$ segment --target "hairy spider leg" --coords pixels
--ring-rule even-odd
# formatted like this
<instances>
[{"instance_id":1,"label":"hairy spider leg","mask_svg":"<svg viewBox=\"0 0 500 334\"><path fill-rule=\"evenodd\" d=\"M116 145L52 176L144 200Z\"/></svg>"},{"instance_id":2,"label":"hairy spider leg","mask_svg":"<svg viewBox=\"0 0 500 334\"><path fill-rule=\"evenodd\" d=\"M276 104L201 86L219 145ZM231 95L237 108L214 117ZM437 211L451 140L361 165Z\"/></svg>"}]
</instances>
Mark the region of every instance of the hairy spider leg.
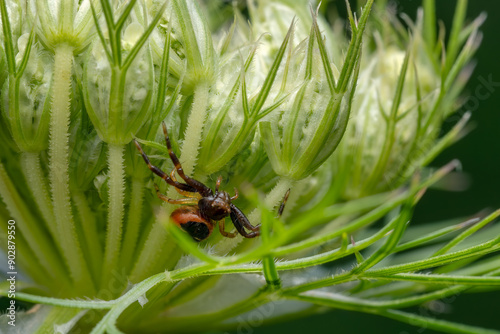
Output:
<instances>
[{"instance_id":1,"label":"hairy spider leg","mask_svg":"<svg viewBox=\"0 0 500 334\"><path fill-rule=\"evenodd\" d=\"M172 149L171 144L165 122L162 122L163 131L165 136L166 145L169 152L169 155L175 167L177 172L186 183L193 188L198 192L204 197L213 195L212 190L200 182L185 175L182 167L179 160L175 154Z\"/></svg>"},{"instance_id":2,"label":"hairy spider leg","mask_svg":"<svg viewBox=\"0 0 500 334\"><path fill-rule=\"evenodd\" d=\"M163 179L166 183L184 191L191 192L195 192L198 190L193 187L189 185L177 182L173 180L165 173L159 168L151 164L149 159L138 142L134 139L134 141L135 145L140 152L149 169L154 173Z\"/></svg>"},{"instance_id":3,"label":"hairy spider leg","mask_svg":"<svg viewBox=\"0 0 500 334\"><path fill-rule=\"evenodd\" d=\"M239 233L237 232L226 232L225 229L225 223L223 218L222 220L218 221L220 234L224 236L224 237L233 238Z\"/></svg>"},{"instance_id":4,"label":"hairy spider leg","mask_svg":"<svg viewBox=\"0 0 500 334\"><path fill-rule=\"evenodd\" d=\"M161 193L157 185L155 184L154 184L157 196L162 200L171 204L184 204L191 205L196 204L198 203L198 199L193 198L189 198L173 199L169 198L165 195Z\"/></svg>"},{"instance_id":5,"label":"hairy spider leg","mask_svg":"<svg viewBox=\"0 0 500 334\"><path fill-rule=\"evenodd\" d=\"M197 192L189 192L181 190L177 188L174 189L180 194L187 197L200 199L203 197ZM175 168L171 171L170 176L170 177L173 181L177 182L177 180L175 176L175 172L176 170Z\"/></svg>"}]
</instances>

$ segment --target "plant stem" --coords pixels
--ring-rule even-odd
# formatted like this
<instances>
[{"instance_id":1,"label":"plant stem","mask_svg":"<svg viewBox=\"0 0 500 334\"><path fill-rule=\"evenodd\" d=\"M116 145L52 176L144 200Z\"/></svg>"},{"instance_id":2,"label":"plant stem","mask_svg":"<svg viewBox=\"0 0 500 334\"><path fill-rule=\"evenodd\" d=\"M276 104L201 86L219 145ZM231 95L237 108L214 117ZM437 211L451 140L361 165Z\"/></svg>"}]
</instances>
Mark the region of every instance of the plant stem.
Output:
<instances>
[{"instance_id":1,"label":"plant stem","mask_svg":"<svg viewBox=\"0 0 500 334\"><path fill-rule=\"evenodd\" d=\"M89 263L97 283L98 282L97 278L100 277L102 256L102 249L97 230L95 215L90 208L85 195L82 191L74 191L73 196L74 202L79 214L86 245L87 252L86 253L90 255Z\"/></svg>"},{"instance_id":2,"label":"plant stem","mask_svg":"<svg viewBox=\"0 0 500 334\"><path fill-rule=\"evenodd\" d=\"M202 83L195 88L192 109L188 119L184 143L182 148L180 160L185 173L189 175L193 173L196 162L205 120L208 98L208 87L206 83ZM165 253L163 252L166 242L168 233L163 225L164 220L156 219L146 241L145 245L138 257L131 274L131 280L142 279L162 269L158 264L165 263L160 259ZM172 211L172 206L162 208L162 213L156 216L168 217ZM167 193L167 197L173 198L176 193L174 189L170 188Z\"/></svg>"},{"instance_id":3,"label":"plant stem","mask_svg":"<svg viewBox=\"0 0 500 334\"><path fill-rule=\"evenodd\" d=\"M184 137L184 142L181 155L184 172L188 175L193 174L197 159L206 116L206 112L208 101L208 94L209 90L206 83L202 83L197 86L194 92L194 98L191 112L189 116Z\"/></svg>"},{"instance_id":4,"label":"plant stem","mask_svg":"<svg viewBox=\"0 0 500 334\"><path fill-rule=\"evenodd\" d=\"M40 211L48 229L55 241L59 241L57 227L55 224L53 212L53 208L43 173L40 163L40 157L38 152L23 152L21 155L21 164L23 173L26 179L27 184Z\"/></svg>"},{"instance_id":5,"label":"plant stem","mask_svg":"<svg viewBox=\"0 0 500 334\"><path fill-rule=\"evenodd\" d=\"M53 91L51 111L49 152L50 156L50 161L49 165L54 215L65 260L76 287L86 294L94 290L76 233L75 225L71 209L69 186L69 130L71 95L71 79L73 56L73 48L65 43L55 47L54 71L52 92Z\"/></svg>"},{"instance_id":6,"label":"plant stem","mask_svg":"<svg viewBox=\"0 0 500 334\"><path fill-rule=\"evenodd\" d=\"M98 334L107 332L111 332L109 326L114 324L120 315L125 309L138 300L139 297L146 294L147 290L148 291L157 284L163 281L168 280L164 273L160 273L153 276L137 284L124 295L118 299L117 298L117 302L93 329L91 333L94 334Z\"/></svg>"},{"instance_id":7,"label":"plant stem","mask_svg":"<svg viewBox=\"0 0 500 334\"><path fill-rule=\"evenodd\" d=\"M137 240L139 236L139 230L141 222L141 216L143 204L144 192L144 180L136 178L133 178L132 182L131 195L126 226L126 230L122 247L121 262L120 267L124 268L126 267L127 272L131 269L130 267L133 263L134 255L136 248Z\"/></svg>"},{"instance_id":8,"label":"plant stem","mask_svg":"<svg viewBox=\"0 0 500 334\"><path fill-rule=\"evenodd\" d=\"M9 212L16 221L16 224L39 263L53 281L57 281L65 288L69 286L67 279L67 273L58 254L45 230L36 222L29 209L19 194L4 168L3 164L0 163L0 197L6 205Z\"/></svg>"},{"instance_id":9,"label":"plant stem","mask_svg":"<svg viewBox=\"0 0 500 334\"><path fill-rule=\"evenodd\" d=\"M109 197L108 220L105 248L105 252L102 270L103 275L101 282L105 284L111 279L112 270L118 270L118 265L119 253L121 248L122 226L124 211L125 174L124 165L124 145L109 144L108 149L109 186Z\"/></svg>"}]
</instances>

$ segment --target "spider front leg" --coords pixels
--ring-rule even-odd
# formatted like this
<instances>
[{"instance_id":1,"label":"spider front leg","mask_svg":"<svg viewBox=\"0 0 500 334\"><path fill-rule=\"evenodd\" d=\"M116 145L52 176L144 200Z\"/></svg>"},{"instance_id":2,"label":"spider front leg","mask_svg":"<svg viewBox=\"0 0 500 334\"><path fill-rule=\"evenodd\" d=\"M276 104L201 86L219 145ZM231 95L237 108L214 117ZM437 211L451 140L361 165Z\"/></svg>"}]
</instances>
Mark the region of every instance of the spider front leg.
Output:
<instances>
[{"instance_id":1,"label":"spider front leg","mask_svg":"<svg viewBox=\"0 0 500 334\"><path fill-rule=\"evenodd\" d=\"M148 167L151 171L166 181L166 183L175 187L178 189L189 192L197 192L197 190L193 187L189 185L181 183L178 182L173 180L165 173L159 168L151 164L151 163L148 157L143 150L139 143L134 139L135 146L136 146L142 156Z\"/></svg>"},{"instance_id":2,"label":"spider front leg","mask_svg":"<svg viewBox=\"0 0 500 334\"><path fill-rule=\"evenodd\" d=\"M185 175L182 167L178 158L173 151L166 126L165 122L162 122L163 131L165 136L166 145L171 159L174 165L177 172L186 183L193 188L198 192L204 197L208 196L213 195L213 191L202 183Z\"/></svg>"},{"instance_id":3,"label":"spider front leg","mask_svg":"<svg viewBox=\"0 0 500 334\"><path fill-rule=\"evenodd\" d=\"M234 205L230 204L231 209L230 216L233 223L236 229L243 237L248 238L252 238L256 237L260 235L260 226L252 226L248 219L241 210ZM247 228L253 232L248 232L244 229Z\"/></svg>"}]
</instances>

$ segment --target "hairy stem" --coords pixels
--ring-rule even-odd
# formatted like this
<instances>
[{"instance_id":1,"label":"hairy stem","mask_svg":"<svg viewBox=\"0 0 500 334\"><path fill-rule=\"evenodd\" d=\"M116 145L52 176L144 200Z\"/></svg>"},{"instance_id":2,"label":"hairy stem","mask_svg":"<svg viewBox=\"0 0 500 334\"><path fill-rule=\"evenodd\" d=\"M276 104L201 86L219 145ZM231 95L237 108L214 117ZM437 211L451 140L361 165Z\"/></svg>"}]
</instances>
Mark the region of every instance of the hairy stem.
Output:
<instances>
[{"instance_id":1,"label":"hairy stem","mask_svg":"<svg viewBox=\"0 0 500 334\"><path fill-rule=\"evenodd\" d=\"M102 281L105 285L111 278L111 271L118 269L118 262L121 245L122 229L122 224L124 213L125 172L124 167L124 145L109 144L108 153L109 183L109 197L108 220L105 248L105 252L102 270L103 276Z\"/></svg>"},{"instance_id":2,"label":"hairy stem","mask_svg":"<svg viewBox=\"0 0 500 334\"><path fill-rule=\"evenodd\" d=\"M193 103L191 112L188 119L181 155L184 172L188 175L193 174L198 156L198 152L200 145L205 119L208 100L208 94L209 90L207 84L203 83L198 86L195 90Z\"/></svg>"},{"instance_id":3,"label":"hairy stem","mask_svg":"<svg viewBox=\"0 0 500 334\"><path fill-rule=\"evenodd\" d=\"M76 233L75 223L72 215L69 188L69 130L71 95L71 80L73 57L73 47L62 43L55 50L53 85L53 92L51 110L49 151L50 159L49 167L50 171L50 179L55 220L63 250L63 256L69 269L70 274L78 289L86 293L94 290L91 281L89 272L86 265Z\"/></svg>"},{"instance_id":4,"label":"hairy stem","mask_svg":"<svg viewBox=\"0 0 500 334\"><path fill-rule=\"evenodd\" d=\"M74 202L78 212L82 226L86 248L86 252L90 257L89 262L95 279L100 277L102 257L102 247L99 241L99 236L97 231L97 227L95 215L90 208L85 195L82 191L74 191L73 196Z\"/></svg>"},{"instance_id":5,"label":"hairy stem","mask_svg":"<svg viewBox=\"0 0 500 334\"><path fill-rule=\"evenodd\" d=\"M21 164L23 173L26 179L27 184L40 211L48 229L52 236L57 241L59 241L58 237L58 231L54 221L53 208L43 173L40 163L40 157L38 152L23 152L21 155Z\"/></svg>"},{"instance_id":6,"label":"hairy stem","mask_svg":"<svg viewBox=\"0 0 500 334\"><path fill-rule=\"evenodd\" d=\"M141 217L144 195L144 180L135 178L132 181L131 196L125 234L122 248L121 263L120 267L126 268L127 272L131 269L130 267L134 262L130 260L134 258L137 242L139 235L139 230L141 222Z\"/></svg>"}]
</instances>

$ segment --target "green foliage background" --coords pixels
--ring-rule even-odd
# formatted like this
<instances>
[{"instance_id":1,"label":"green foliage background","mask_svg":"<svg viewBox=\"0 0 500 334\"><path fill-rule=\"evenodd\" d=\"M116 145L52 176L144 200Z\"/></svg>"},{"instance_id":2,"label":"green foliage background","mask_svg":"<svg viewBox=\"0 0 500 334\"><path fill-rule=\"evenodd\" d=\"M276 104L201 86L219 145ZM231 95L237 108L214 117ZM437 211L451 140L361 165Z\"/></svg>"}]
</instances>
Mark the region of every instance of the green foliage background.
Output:
<instances>
[{"instance_id":1,"label":"green foliage background","mask_svg":"<svg viewBox=\"0 0 500 334\"><path fill-rule=\"evenodd\" d=\"M468 174L472 185L468 191L452 193L436 191L436 190L429 192L422 203L418 206L416 214L411 224L426 222L440 221L457 217L465 217L476 213L483 209L491 209L499 207L497 191L499 178L497 176L497 168L498 162L491 159L498 159L498 150L492 145L498 145L495 135L495 129L498 125L498 115L495 101L496 91L491 91L488 97L480 97L481 94L487 93L486 88L482 86L482 82L491 81L495 83L494 89L500 89L500 76L495 71L497 63L496 50L492 50L490 47L496 44L498 29L497 19L491 15L497 12L494 8L480 8L481 2L472 2L466 15L471 19L475 18L480 12L485 11L489 12L490 17L487 23L482 30L485 32L486 36L483 46L476 58L479 65L472 76L467 90L463 94L465 105L453 118L446 122L442 131L444 133L455 124L458 118L466 111L472 111L474 116L473 123L477 124L475 131L467 138L452 149L448 150L446 153L433 163L434 166L442 166L452 159L458 158L462 160L464 173L454 173L447 177L441 184L446 188L450 188L450 186L463 184L464 176ZM367 311L363 307L363 304L369 309L372 308L366 304L358 303L353 312L332 311L322 316L316 316L299 321L289 321L289 319L285 319L286 323L267 327L261 327L259 323L259 319L251 319L244 325L245 319L241 320L241 325L235 333L266 333L270 332L277 333L306 333L310 332L329 333L397 333L401 334L406 333L431 333L424 324L419 327L413 327L405 326L401 324L361 314L356 313L356 311ZM498 293L478 294L469 297L466 293L459 296L453 296L442 303L436 302L432 304L439 308L433 310L432 308L420 307L408 310L418 317L423 317L427 319L428 323L431 323L433 318L450 320L471 325L500 329L498 318L498 312L497 301L500 297ZM110 126L111 130L105 131L100 128L105 126L99 125L100 132L106 132L105 140L109 145L109 171L110 176L108 185L109 189L109 211L108 216L110 232L106 235L106 254L104 263L118 264L118 251L119 249L121 221L123 217L123 205L126 189L123 180L124 171L122 159L123 153L123 147L118 147L131 138L118 135L116 129L116 124L121 124L121 121L117 121ZM67 164L63 149L67 149L63 136L59 136L55 139L50 141L56 145L50 149L60 154L54 154L55 158L50 161L57 161L50 166L52 171L51 176L52 193L54 197L54 215L60 222L71 221L71 210L70 206L64 206L65 201L69 203L69 198L65 192L61 192L58 190L68 190L67 182L58 178L57 167L59 163ZM96 328L96 332L100 333L107 330L111 333L117 332L114 323L119 314L131 303L135 303L138 297L147 290L157 283L164 280L170 284L174 280L184 276L170 276L170 273L164 279L161 273L160 273L139 284L126 294L124 298L114 302L110 302L107 307L111 309ZM83 270L87 277L81 273L83 266L79 265L82 259L81 254L73 250L78 248L71 245L68 238L62 238L61 248L66 251L71 250L71 252L60 252L66 255L71 274L75 277L75 286L82 287L82 295L88 293L84 290L89 286L83 283L91 282L91 278L85 270ZM193 254L198 257L207 262L207 267L219 265L223 267L232 261L237 262L236 260L227 259L213 258L202 251L195 245L184 240L186 236L173 227L171 230L172 234L176 239L183 250ZM189 328L191 322L201 330L205 330L217 323L217 318L224 319L224 317L230 317L233 311L230 307L217 312L199 315L191 309L189 309L189 315L184 322ZM201 80L200 87L195 87L195 98L193 104L193 110L189 116L188 125L191 130L191 119L196 120L196 116L200 116L199 112L205 112L206 106L208 100L205 96L207 92L207 82L212 73L198 73L195 66L195 74L200 74L206 80ZM449 28L455 2L451 1L439 1L438 4L437 18L444 20L444 25ZM274 264L271 260L271 256L264 255L264 261L263 268L266 280L270 282L268 287L275 288L279 284L270 284L277 282L277 275ZM399 12L415 17L417 7L421 5L421 1L415 0L394 2L395 9ZM268 297L274 297L270 292L275 291L272 289L256 295L255 299L250 298L242 304L242 308L236 307L235 315L239 314L237 310L256 307L258 301L266 301ZM56 52L55 65L62 63L71 67L71 55L72 49L63 43L60 49ZM63 318L56 308L52 312L53 317L48 317L39 331L39 333L45 333L50 326L52 326L56 317L58 322ZM341 13L346 11L345 4L340 0L336 1L328 1L324 2L323 7L327 12L329 7L331 8L338 7ZM53 115L65 116L70 111L65 109L62 103L53 103ZM246 116L251 115L256 110L255 114L256 118L262 105L260 95L257 102L258 108L249 109L249 106L243 102L243 108ZM114 61L113 73L117 74L114 78L120 77L121 66L119 59L120 52L113 54L118 61ZM196 154L191 154L191 151L198 151L194 144L198 143L200 138L193 138L195 139L188 141L194 145L189 145L186 156L195 158ZM446 325L440 328L447 328L449 332L459 333L463 332L472 333L476 333L474 328L468 330L458 327L451 328ZM103 282L110 282L111 265L105 265L103 268ZM402 231L406 218L405 214L410 214L409 210L409 206L405 206L408 211L403 210L404 214L400 220L394 220L402 228L396 231ZM58 117L52 117L55 121L51 123L51 128L57 130L62 123L65 119ZM153 319L152 323L146 316L143 321L147 326L143 328L151 327L151 332L156 332L155 323ZM136 311L130 310L129 314L124 313L123 316L129 323L133 324L132 318L126 318L132 312L136 312L141 309L135 304ZM66 83L68 88L70 81L61 73L55 70L53 71L62 74L58 76L62 84ZM360 266L365 269L375 263L369 259ZM381 171L377 175L387 177L377 163L373 171ZM266 317L276 317L275 310L273 309L267 311ZM67 303L71 304L71 301L65 300L55 301L55 305L63 305ZM194 130L201 129L203 121L195 122ZM108 15L111 11L109 2L103 1L108 7L104 6ZM43 235L38 233L36 239L32 238L35 242L39 240L44 241ZM269 234L263 233L262 239L264 243L269 239ZM64 229L61 235L75 233L74 230L68 229L66 232ZM99 303L93 301L87 305L92 304L91 308L99 308L102 306L95 306ZM491 2L488 4L484 1L484 5L489 7L498 6ZM418 284L415 284L415 288L412 287L412 292L418 293ZM212 166L212 169L207 167L206 174L210 174L208 170L214 171L218 169ZM203 267L199 270L195 269L193 273L199 274L203 272ZM358 272L353 270L349 275L356 277ZM199 82L197 75L192 78L192 82ZM217 160L219 165L224 165L224 159ZM226 274L232 271L237 273L237 269L227 269ZM112 94L112 97L122 96L126 96L126 94ZM384 251L386 251L386 247L382 247L384 257L389 254ZM178 322L178 328L182 328L183 319ZM319 28L315 28L316 36L320 36ZM341 299L338 303L333 303L329 305L343 305ZM357 253L358 262L364 261ZM145 68L150 68L150 62L146 62ZM207 305L211 308L215 303L208 302ZM373 182L360 182L364 186ZM315 210L311 215L317 215L319 210ZM172 331L176 333L175 320ZM107 27L113 31L114 27L112 24ZM288 185L278 192L281 196L282 190L288 188ZM311 311L322 310L319 306ZM356 34L354 33L354 40L359 41ZM189 131L192 133L200 134L200 131ZM173 325L168 319L165 323L169 325ZM11 56L9 65L12 65L13 56ZM432 230L437 225L428 225ZM192 39L187 39L187 43L195 41ZM391 236L388 241L397 240ZM384 4L384 0L377 0L379 3ZM140 49L135 47L130 54L134 54L134 50ZM494 236L496 240L500 240L500 236ZM205 64L201 67L211 69ZM390 150L392 146L388 146L386 153ZM196 98L198 95L202 97L198 101ZM464 13L463 6L459 12ZM204 166L210 166L210 164L199 164ZM190 0L181 3L186 5ZM10 66L9 69L15 69L15 66ZM125 60L126 65L132 63ZM261 129L268 130L264 125ZM353 8L358 7L353 2ZM109 16L107 21L113 21ZM120 99L115 99L114 102L119 102ZM193 167L193 162L187 165ZM67 129L60 133L67 133ZM144 256L151 260L151 256ZM236 316L236 323L240 322ZM263 217L272 217L268 214ZM287 297L286 292L282 298ZM452 43L457 39L452 38ZM153 249L155 244L150 244ZM467 4L463 0L461 4ZM378 130L377 126L372 128ZM61 59L67 62L60 62ZM266 97L269 90L266 90ZM381 155L387 158L388 155ZM443 310L438 309L444 306ZM117 47L121 47L119 42ZM485 57L490 57L487 59L482 59ZM308 64L312 64L312 61L308 62ZM245 97L241 99L245 102ZM248 270L248 268L243 268L243 270ZM189 271L185 275L189 276ZM288 297L294 294L292 289L292 293ZM413 321L406 318L411 323ZM67 225L59 224L64 227ZM432 0L427 3L433 3ZM169 39L167 45L171 42ZM453 59L453 50L451 53ZM148 85L146 91L149 91ZM263 228L263 231L269 230ZM398 232L392 235L398 235ZM51 259L55 257L48 256ZM76 312L75 309L70 312ZM484 333L490 333L485 330ZM365 1L359 0L360 3ZM62 114L58 111L65 112ZM117 25L121 27L121 23ZM430 82L434 82L433 78ZM495 82L499 82L498 86ZM95 119L91 120L95 123ZM66 179L69 175L65 175ZM266 222L266 218L262 219ZM118 238L114 238L115 234ZM494 249L498 251L498 247ZM116 50L116 43L114 45ZM191 114L195 115L193 118ZM269 226L265 224L262 226ZM60 267L55 266L56 269ZM142 328L138 326L135 328ZM92 291L91 287L88 288Z\"/></svg>"},{"instance_id":2,"label":"green foliage background","mask_svg":"<svg viewBox=\"0 0 500 334\"><path fill-rule=\"evenodd\" d=\"M455 158L462 162L464 171L470 178L470 187L463 192L448 192L436 190L429 190L415 209L414 223L437 221L453 217L473 214L485 208L498 208L500 204L500 86L489 97L478 102L477 109L473 110L471 122L475 127L472 132L437 158L432 165L440 166ZM429 329L414 327L376 316L339 310L331 310L324 314L259 328L253 328L252 332L242 332L256 334L285 333L289 334L302 333L340 333L345 334L364 333L431 334L436 332ZM476 88L481 85L480 77L487 79L491 75L492 81L500 83L500 71L498 34L500 33L500 1L477 0L469 2L467 14L469 19L476 17L482 12L486 12L488 16L481 29L484 34L482 44L475 56L476 68L463 95L472 107ZM438 318L491 328L500 329L500 320L498 316L500 292L491 293L464 294L450 300L448 313L433 313L427 310L416 308L412 310ZM455 1L436 1L437 10L436 16L450 29ZM400 0L396 2L398 12L403 12L413 18L422 1L412 0ZM333 1L329 6L341 6L343 1Z\"/></svg>"}]
</instances>

